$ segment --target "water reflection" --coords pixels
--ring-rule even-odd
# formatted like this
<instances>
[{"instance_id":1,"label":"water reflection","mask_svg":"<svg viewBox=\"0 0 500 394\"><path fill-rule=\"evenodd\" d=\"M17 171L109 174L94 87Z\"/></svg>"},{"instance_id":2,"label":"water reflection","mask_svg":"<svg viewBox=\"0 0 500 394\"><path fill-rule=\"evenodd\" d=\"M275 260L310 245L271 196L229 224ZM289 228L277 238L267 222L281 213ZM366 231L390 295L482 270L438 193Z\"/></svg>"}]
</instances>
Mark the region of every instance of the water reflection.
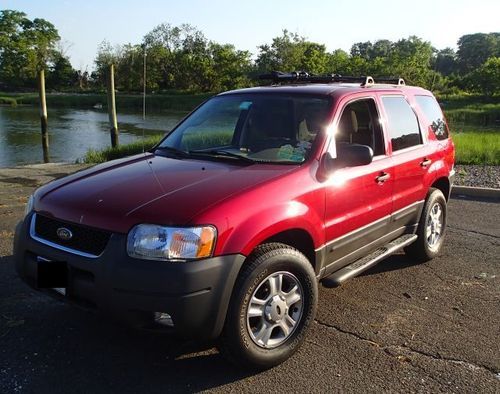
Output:
<instances>
[{"instance_id":1,"label":"water reflection","mask_svg":"<svg viewBox=\"0 0 500 394\"><path fill-rule=\"evenodd\" d=\"M88 149L100 149L110 146L109 126L107 112L100 110L49 109L48 119L50 139L50 158L52 162L65 161L73 162L82 157ZM41 141L40 120L37 107L0 107L0 167L43 162L43 157ZM186 114L182 112L165 112L148 114L145 123L139 113L127 112L118 113L118 120L120 131L120 143L124 144L140 139L144 130L146 136L165 132L171 129Z\"/></svg>"}]
</instances>

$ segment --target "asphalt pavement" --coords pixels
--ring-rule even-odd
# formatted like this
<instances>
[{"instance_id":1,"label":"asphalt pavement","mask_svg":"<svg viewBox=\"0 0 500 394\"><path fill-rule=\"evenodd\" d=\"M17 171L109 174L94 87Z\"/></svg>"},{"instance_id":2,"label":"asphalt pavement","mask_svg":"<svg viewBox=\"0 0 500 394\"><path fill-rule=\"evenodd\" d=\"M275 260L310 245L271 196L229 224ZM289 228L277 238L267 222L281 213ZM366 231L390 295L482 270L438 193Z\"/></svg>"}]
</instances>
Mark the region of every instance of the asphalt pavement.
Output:
<instances>
[{"instance_id":1,"label":"asphalt pavement","mask_svg":"<svg viewBox=\"0 0 500 394\"><path fill-rule=\"evenodd\" d=\"M334 289L321 288L317 318L301 350L292 358L276 368L258 374L241 370L227 363L211 345L183 341L167 335L129 329L95 314L85 312L31 290L18 279L14 271L11 249L14 225L22 215L26 198L37 185L74 170L79 167L47 166L23 170L0 169L0 393L101 393L120 392L147 393L215 391L220 392L429 392L500 393L500 203L453 198L449 205L449 223L446 242L441 256L425 264L414 264L401 254L390 257L366 273Z\"/></svg>"}]
</instances>

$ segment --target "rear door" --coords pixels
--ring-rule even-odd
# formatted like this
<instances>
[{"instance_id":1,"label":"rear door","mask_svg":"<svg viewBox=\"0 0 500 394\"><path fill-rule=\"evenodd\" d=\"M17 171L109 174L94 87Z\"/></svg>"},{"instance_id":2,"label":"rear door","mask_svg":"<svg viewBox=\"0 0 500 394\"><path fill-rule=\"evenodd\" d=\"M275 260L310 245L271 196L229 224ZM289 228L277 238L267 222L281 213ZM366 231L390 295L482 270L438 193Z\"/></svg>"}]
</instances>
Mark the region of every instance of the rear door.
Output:
<instances>
[{"instance_id":1,"label":"rear door","mask_svg":"<svg viewBox=\"0 0 500 394\"><path fill-rule=\"evenodd\" d=\"M398 95L382 95L381 100L384 113L384 126L387 130L394 169L393 200L393 216L391 227L396 228L417 224L427 191L424 179L434 159L432 150L423 135L421 131L417 116L410 103L411 99L399 93Z\"/></svg>"},{"instance_id":2,"label":"rear door","mask_svg":"<svg viewBox=\"0 0 500 394\"><path fill-rule=\"evenodd\" d=\"M333 123L334 138L329 146L330 154L335 157L336 147L342 144L361 144L370 146L374 152L373 162L368 165L335 170L325 183L326 195L325 224L326 246L325 257L327 268L325 274L332 272L353 261L377 246L380 240L387 232L392 205L392 193L394 177L392 163L380 124L380 117L375 96L364 96L346 101L340 104L341 110Z\"/></svg>"}]
</instances>

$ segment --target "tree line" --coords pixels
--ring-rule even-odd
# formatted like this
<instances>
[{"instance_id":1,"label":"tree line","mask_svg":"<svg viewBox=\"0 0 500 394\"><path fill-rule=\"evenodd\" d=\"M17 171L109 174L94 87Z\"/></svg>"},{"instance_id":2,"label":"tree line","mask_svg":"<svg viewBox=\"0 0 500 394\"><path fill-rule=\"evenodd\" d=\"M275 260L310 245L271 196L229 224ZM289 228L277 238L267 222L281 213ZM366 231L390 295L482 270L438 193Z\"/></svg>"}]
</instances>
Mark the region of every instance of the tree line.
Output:
<instances>
[{"instance_id":1,"label":"tree line","mask_svg":"<svg viewBox=\"0 0 500 394\"><path fill-rule=\"evenodd\" d=\"M143 63L146 58L147 72L146 84L149 92L172 90L199 92L215 92L255 85L257 75L274 70L285 71L304 70L313 74L333 73L345 75L401 76L410 84L419 85L440 93L474 92L489 95L500 93L500 33L482 33L468 34L459 38L456 52L453 48L437 49L429 42L413 35L396 41L384 40L360 42L353 44L349 52L339 49L329 52L324 44L313 42L297 34L284 30L281 35L257 47L257 54L237 49L234 45L218 43L208 39L199 29L187 24L176 26L162 23L145 35L140 43L113 46L107 41L101 42L95 60L95 71L75 70L61 46L61 39L55 26L46 20L38 18L31 20L22 12L3 9L0 13L0 90L21 90L34 88L36 71L43 66L47 76L47 88L55 90L88 91L104 89L109 64L115 64L115 86L119 91L135 92L143 90Z\"/></svg>"}]
</instances>

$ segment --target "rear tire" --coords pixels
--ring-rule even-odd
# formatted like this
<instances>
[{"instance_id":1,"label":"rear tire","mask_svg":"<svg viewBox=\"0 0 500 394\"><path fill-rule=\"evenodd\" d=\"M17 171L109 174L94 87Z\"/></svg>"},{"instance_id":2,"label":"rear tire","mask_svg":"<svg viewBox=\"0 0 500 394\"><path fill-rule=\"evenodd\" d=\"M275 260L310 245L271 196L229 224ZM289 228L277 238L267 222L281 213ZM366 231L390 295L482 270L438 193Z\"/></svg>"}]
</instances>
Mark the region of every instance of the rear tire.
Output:
<instances>
[{"instance_id":1,"label":"rear tire","mask_svg":"<svg viewBox=\"0 0 500 394\"><path fill-rule=\"evenodd\" d=\"M407 256L412 259L418 262L424 262L432 259L438 255L442 247L445 235L447 214L447 203L443 194L439 189L431 188L426 199L417 230L418 237L416 241L404 249Z\"/></svg>"},{"instance_id":2,"label":"rear tire","mask_svg":"<svg viewBox=\"0 0 500 394\"><path fill-rule=\"evenodd\" d=\"M307 330L314 320L317 306L318 286L314 270L306 257L297 250L287 245L278 243L260 245L249 257L236 282L226 318L225 326L219 344L220 351L231 362L249 368L268 369L281 363L293 355L304 341Z\"/></svg>"}]
</instances>

